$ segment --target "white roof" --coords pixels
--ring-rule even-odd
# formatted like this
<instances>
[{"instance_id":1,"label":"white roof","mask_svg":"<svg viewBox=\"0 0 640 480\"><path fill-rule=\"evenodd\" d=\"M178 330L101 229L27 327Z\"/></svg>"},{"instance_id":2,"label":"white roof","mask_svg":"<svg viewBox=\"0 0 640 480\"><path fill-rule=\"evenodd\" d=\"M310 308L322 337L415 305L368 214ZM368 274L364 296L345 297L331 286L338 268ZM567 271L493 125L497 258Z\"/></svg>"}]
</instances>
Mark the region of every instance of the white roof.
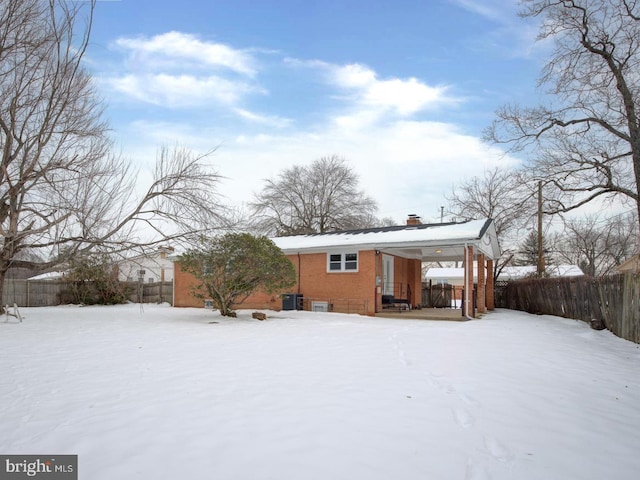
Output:
<instances>
[{"instance_id":1,"label":"white roof","mask_svg":"<svg viewBox=\"0 0 640 480\"><path fill-rule=\"evenodd\" d=\"M426 271L425 278L430 279L464 279L464 267L431 267ZM474 264L474 278L477 278L477 264Z\"/></svg>"},{"instance_id":2,"label":"white roof","mask_svg":"<svg viewBox=\"0 0 640 480\"><path fill-rule=\"evenodd\" d=\"M529 265L525 266L508 266L503 268L499 275L499 280L507 280L524 278L536 274L538 268L534 265ZM548 265L545 270L548 275L552 277L561 277L580 276L584 274L580 268L576 265Z\"/></svg>"},{"instance_id":3,"label":"white roof","mask_svg":"<svg viewBox=\"0 0 640 480\"><path fill-rule=\"evenodd\" d=\"M464 268L460 267L432 267L427 270L425 276L426 278L439 279L443 279L464 278Z\"/></svg>"},{"instance_id":4,"label":"white roof","mask_svg":"<svg viewBox=\"0 0 640 480\"><path fill-rule=\"evenodd\" d=\"M28 280L57 280L63 278L65 275L65 273L56 271L57 272L49 272L41 274L28 278Z\"/></svg>"},{"instance_id":5,"label":"white roof","mask_svg":"<svg viewBox=\"0 0 640 480\"><path fill-rule=\"evenodd\" d=\"M499 280L506 280L523 278L537 274L537 266L533 265L528 265L526 266L507 266L502 269L499 274L498 277Z\"/></svg>"},{"instance_id":6,"label":"white roof","mask_svg":"<svg viewBox=\"0 0 640 480\"><path fill-rule=\"evenodd\" d=\"M554 276L560 277L581 276L585 274L578 265L552 265L546 267L546 270L549 275Z\"/></svg>"},{"instance_id":7,"label":"white roof","mask_svg":"<svg viewBox=\"0 0 640 480\"><path fill-rule=\"evenodd\" d=\"M472 245L478 251L494 259L499 257L499 249L495 227L491 219L469 221L464 223L424 224L376 228L348 231L272 238L275 244L286 254L323 252L348 248L360 250L375 250L400 256L425 260L455 260L463 258L464 245Z\"/></svg>"}]
</instances>

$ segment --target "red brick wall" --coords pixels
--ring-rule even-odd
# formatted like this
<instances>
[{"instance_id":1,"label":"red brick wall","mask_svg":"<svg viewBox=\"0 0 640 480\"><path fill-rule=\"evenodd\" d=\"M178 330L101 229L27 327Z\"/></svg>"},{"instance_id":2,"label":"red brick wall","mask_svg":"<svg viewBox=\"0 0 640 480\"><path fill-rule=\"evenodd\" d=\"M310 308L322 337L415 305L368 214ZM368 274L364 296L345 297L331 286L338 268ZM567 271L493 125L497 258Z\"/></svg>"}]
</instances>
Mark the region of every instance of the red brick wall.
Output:
<instances>
[{"instance_id":1,"label":"red brick wall","mask_svg":"<svg viewBox=\"0 0 640 480\"><path fill-rule=\"evenodd\" d=\"M351 313L357 313L360 304L363 310L358 312L374 315L376 311L376 301L380 310L381 298L376 289L376 277L381 275L381 255L376 255L374 251L360 251L358 258L358 272L327 272L327 253L295 255L287 255L295 266L297 285L280 293L299 293L303 295L306 309L310 309L312 300L332 302L334 311L346 311L347 307ZM411 285L413 306L420 303L421 281L421 261L396 257L394 264L394 281ZM174 306L179 307L203 307L203 300L194 298L189 287L195 283L195 279L189 274L182 271L176 263L174 275ZM269 295L262 292L257 292L236 308L281 310L282 301L278 294Z\"/></svg>"},{"instance_id":2,"label":"red brick wall","mask_svg":"<svg viewBox=\"0 0 640 480\"><path fill-rule=\"evenodd\" d=\"M314 300L331 302L335 311L357 311L358 305L362 305L363 313L373 315L375 311L375 305L376 295L375 291L376 257L374 251L360 251L358 257L358 272L327 272L327 253L321 253L290 256L290 258L296 267L297 273L299 265L299 288L291 291L295 293L301 293L305 299L305 307L311 308L310 302Z\"/></svg>"},{"instance_id":3,"label":"red brick wall","mask_svg":"<svg viewBox=\"0 0 640 480\"><path fill-rule=\"evenodd\" d=\"M191 293L191 287L196 284L195 278L189 273L182 271L178 263L174 261L174 307L204 307L204 301L193 297Z\"/></svg>"},{"instance_id":4,"label":"red brick wall","mask_svg":"<svg viewBox=\"0 0 640 480\"><path fill-rule=\"evenodd\" d=\"M175 262L174 267L174 306L179 307L204 307L204 300L197 298L192 295L192 287L198 283L194 277L189 273L182 271L179 264ZM278 294L269 294L262 292L256 292L237 308L258 309L268 309L279 310L281 305L281 300Z\"/></svg>"},{"instance_id":5,"label":"red brick wall","mask_svg":"<svg viewBox=\"0 0 640 480\"><path fill-rule=\"evenodd\" d=\"M422 281L422 264L420 260L409 259L400 257L394 257L394 282L396 290L401 289L396 293L404 298L408 298L407 291L410 287L411 297L410 302L413 307L421 303Z\"/></svg>"}]
</instances>

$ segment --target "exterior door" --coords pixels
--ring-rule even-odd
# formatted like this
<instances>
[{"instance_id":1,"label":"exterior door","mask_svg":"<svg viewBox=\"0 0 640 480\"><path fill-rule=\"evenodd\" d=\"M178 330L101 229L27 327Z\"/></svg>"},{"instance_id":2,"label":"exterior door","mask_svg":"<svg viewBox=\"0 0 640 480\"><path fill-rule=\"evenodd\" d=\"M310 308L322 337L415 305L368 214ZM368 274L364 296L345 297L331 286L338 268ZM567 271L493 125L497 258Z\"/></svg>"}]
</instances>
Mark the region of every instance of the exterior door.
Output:
<instances>
[{"instance_id":1,"label":"exterior door","mask_svg":"<svg viewBox=\"0 0 640 480\"><path fill-rule=\"evenodd\" d=\"M382 261L383 263L383 295L394 295L394 257L389 255L383 255Z\"/></svg>"}]
</instances>

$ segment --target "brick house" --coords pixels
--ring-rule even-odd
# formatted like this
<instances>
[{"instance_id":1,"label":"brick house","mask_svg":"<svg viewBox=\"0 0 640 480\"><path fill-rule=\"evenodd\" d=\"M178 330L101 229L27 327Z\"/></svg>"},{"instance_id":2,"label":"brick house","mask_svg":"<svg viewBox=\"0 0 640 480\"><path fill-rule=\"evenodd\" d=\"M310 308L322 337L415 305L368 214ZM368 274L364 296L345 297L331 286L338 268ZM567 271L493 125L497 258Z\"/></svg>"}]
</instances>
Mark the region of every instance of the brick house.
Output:
<instances>
[{"instance_id":1,"label":"brick house","mask_svg":"<svg viewBox=\"0 0 640 480\"><path fill-rule=\"evenodd\" d=\"M493 272L493 262L500 255L494 223L491 219L477 220L461 223L422 224L417 216L411 215L406 225L274 238L274 242L296 267L297 284L285 293L285 301L281 295L268 295L259 291L236 308L281 310L292 296L296 305L306 310L329 311L374 315L390 304L414 308L421 304L422 274L422 261L461 260L472 266L474 261L487 266L486 272ZM189 294L195 279L190 274L181 271L177 262L174 271L174 307L201 307L203 302ZM482 277L475 280L473 270L465 269L465 285L478 284L478 313L493 308L493 277L482 270ZM472 309L467 314L472 315Z\"/></svg>"}]
</instances>

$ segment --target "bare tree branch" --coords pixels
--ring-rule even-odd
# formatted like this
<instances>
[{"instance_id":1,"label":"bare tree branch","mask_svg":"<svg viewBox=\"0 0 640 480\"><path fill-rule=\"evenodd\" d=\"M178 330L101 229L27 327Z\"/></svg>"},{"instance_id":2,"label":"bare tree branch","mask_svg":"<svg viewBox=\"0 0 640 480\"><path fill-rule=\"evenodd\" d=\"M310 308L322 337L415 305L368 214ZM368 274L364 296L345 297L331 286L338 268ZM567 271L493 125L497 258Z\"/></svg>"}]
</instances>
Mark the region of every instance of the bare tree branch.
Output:
<instances>
[{"instance_id":1,"label":"bare tree branch","mask_svg":"<svg viewBox=\"0 0 640 480\"><path fill-rule=\"evenodd\" d=\"M138 174L123 157L112 153L112 147L102 115L103 107L95 91L91 77L83 66L83 58L89 42L95 1L83 2L60 0L6 0L0 3L0 236L0 299L4 276L12 265L36 265L45 268L92 249L114 252L195 236L224 224L224 210L215 191L220 177L208 162L210 154L196 155L184 147L160 148L150 187L139 195ZM42 254L23 255L40 250Z\"/></svg>"},{"instance_id":2,"label":"bare tree branch","mask_svg":"<svg viewBox=\"0 0 640 480\"><path fill-rule=\"evenodd\" d=\"M535 213L535 188L527 188L532 181L521 176L515 172L498 168L485 171L483 177L474 177L463 182L455 187L451 195L447 197L449 204L447 213L459 219L466 220L485 218L493 218L496 231L501 246L502 258L494 264L496 276L514 256L516 244L521 232Z\"/></svg>"},{"instance_id":3,"label":"bare tree branch","mask_svg":"<svg viewBox=\"0 0 640 480\"><path fill-rule=\"evenodd\" d=\"M559 241L557 253L563 261L579 265L585 274L593 276L611 273L615 267L619 265L637 251L638 243L634 225L637 221L633 212L631 212L604 219L601 215L593 215L566 220L564 232Z\"/></svg>"},{"instance_id":4,"label":"bare tree branch","mask_svg":"<svg viewBox=\"0 0 640 480\"><path fill-rule=\"evenodd\" d=\"M264 189L257 194L252 205L256 227L260 232L270 235L284 235L317 233L368 227L378 222L373 215L377 209L376 202L358 189L358 178L341 157L333 156L319 158L308 167L294 166L281 172L278 178L266 180Z\"/></svg>"},{"instance_id":5,"label":"bare tree branch","mask_svg":"<svg viewBox=\"0 0 640 480\"><path fill-rule=\"evenodd\" d=\"M523 16L536 16L544 19L538 39L554 41L555 48L542 73L539 84L545 87L558 106L526 108L510 105L501 108L494 123L485 131L485 138L489 141L507 145L514 151L526 152L532 158L528 168L539 178L555 186L558 211L569 211L598 198L621 195L635 202L640 213L640 85L638 74L640 70L640 5L634 0L523 0Z\"/></svg>"}]
</instances>

